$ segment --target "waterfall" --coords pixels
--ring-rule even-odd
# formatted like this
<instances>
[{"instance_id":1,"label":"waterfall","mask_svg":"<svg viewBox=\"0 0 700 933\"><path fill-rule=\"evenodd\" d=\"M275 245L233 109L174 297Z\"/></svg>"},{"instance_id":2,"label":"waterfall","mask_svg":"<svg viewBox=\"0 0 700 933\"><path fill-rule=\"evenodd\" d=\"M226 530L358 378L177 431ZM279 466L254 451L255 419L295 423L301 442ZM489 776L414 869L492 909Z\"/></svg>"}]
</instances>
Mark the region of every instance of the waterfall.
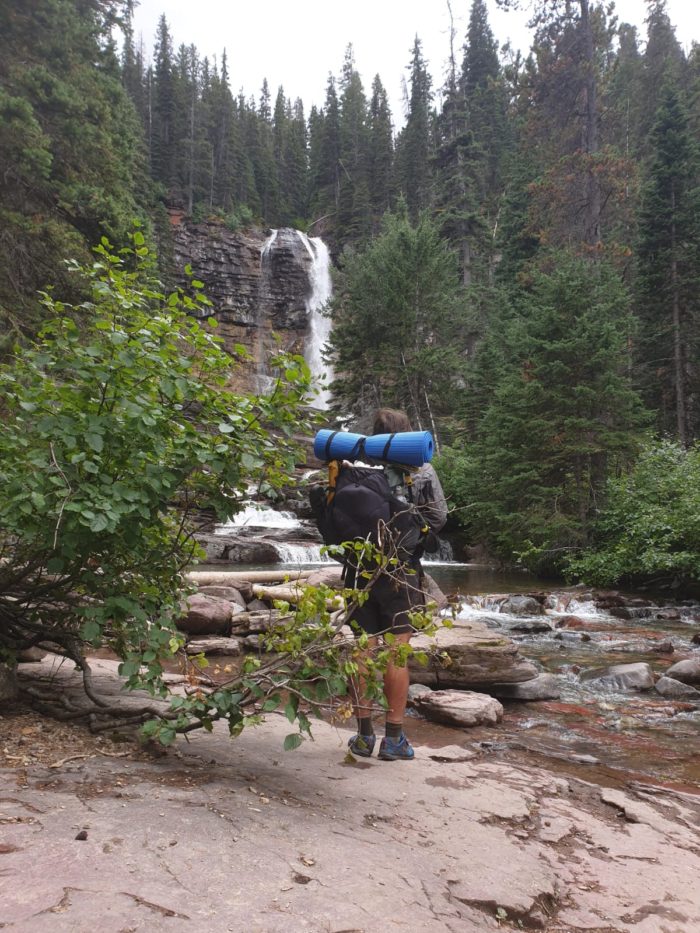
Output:
<instances>
[{"instance_id":1,"label":"waterfall","mask_svg":"<svg viewBox=\"0 0 700 933\"><path fill-rule=\"evenodd\" d=\"M328 389L324 387L331 371L321 356L330 335L332 321L321 313L332 296L332 285L330 273L330 258L328 248L320 237L311 238L297 230L298 235L311 257L312 263L309 275L310 291L307 303L309 326L309 335L307 343L306 358L310 368L314 386L318 391L316 406L322 409L328 408L330 397Z\"/></svg>"}]
</instances>

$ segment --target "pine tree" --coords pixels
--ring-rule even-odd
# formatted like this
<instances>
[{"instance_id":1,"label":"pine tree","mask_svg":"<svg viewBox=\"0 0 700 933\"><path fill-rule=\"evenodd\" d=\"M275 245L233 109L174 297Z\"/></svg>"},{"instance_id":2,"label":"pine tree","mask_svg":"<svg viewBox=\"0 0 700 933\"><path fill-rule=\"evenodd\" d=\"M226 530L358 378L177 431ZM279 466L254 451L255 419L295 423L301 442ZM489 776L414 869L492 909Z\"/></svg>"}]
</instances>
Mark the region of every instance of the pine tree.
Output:
<instances>
[{"instance_id":1,"label":"pine tree","mask_svg":"<svg viewBox=\"0 0 700 933\"><path fill-rule=\"evenodd\" d=\"M339 118L339 134L340 142L339 163L340 167L339 180L338 212L336 220L336 234L348 244L362 239L369 234L371 221L368 169L369 143L368 108L361 77L356 70L352 46L347 47L340 83Z\"/></svg>"},{"instance_id":2,"label":"pine tree","mask_svg":"<svg viewBox=\"0 0 700 933\"><path fill-rule=\"evenodd\" d=\"M326 96L323 108L310 123L310 198L312 219L314 223L324 224L322 230L333 229L337 223L337 219L340 191L341 155L340 126L340 113L334 75L329 74L326 89Z\"/></svg>"},{"instance_id":3,"label":"pine tree","mask_svg":"<svg viewBox=\"0 0 700 933\"><path fill-rule=\"evenodd\" d=\"M413 225L403 204L396 214L386 214L381 234L362 250L347 257L343 278L333 302L333 328L330 342L333 371L338 375L331 388L338 411L359 415L374 407L386 406L406 409L415 425L435 429L451 409L456 385L460 382L463 361L460 329L464 311L461 289L456 277L456 260L426 213Z\"/></svg>"},{"instance_id":4,"label":"pine tree","mask_svg":"<svg viewBox=\"0 0 700 933\"><path fill-rule=\"evenodd\" d=\"M76 278L67 274L63 259L82 256L104 234L121 246L135 218L143 217L151 198L138 118L120 80L111 37L115 11L112 3L100 0L78 5L68 0L36 0L30 4L8 0L0 37L0 289L0 338L33 330L40 313L36 292L51 282L69 299L75 297Z\"/></svg>"},{"instance_id":5,"label":"pine tree","mask_svg":"<svg viewBox=\"0 0 700 933\"><path fill-rule=\"evenodd\" d=\"M372 94L369 107L369 145L367 159L367 168L370 204L372 215L372 232L377 233L380 227L382 217L392 204L394 196L394 184L393 173L394 153L392 119L387 94L378 75L376 75L372 85Z\"/></svg>"},{"instance_id":6,"label":"pine tree","mask_svg":"<svg viewBox=\"0 0 700 933\"><path fill-rule=\"evenodd\" d=\"M697 188L700 166L697 145L690 132L689 121L680 90L669 75L664 86L650 142L652 155L640 216L640 239L638 255L637 303L641 326L639 350L646 400L656 410L659 430L675 435L682 444L689 444L700 432L700 249L700 193Z\"/></svg>"},{"instance_id":7,"label":"pine tree","mask_svg":"<svg viewBox=\"0 0 700 933\"><path fill-rule=\"evenodd\" d=\"M495 363L497 380L478 427L478 440L469 453L475 463L469 525L475 535L505 557L532 550L524 562L552 569L570 549L585 544L597 501L608 473L634 454L636 433L643 423L643 413L625 366L625 347L633 328L628 297L615 271L604 261L595 264L562 252L550 254L546 271L532 272L528 289L520 294L515 313L503 316L484 347Z\"/></svg>"},{"instance_id":8,"label":"pine tree","mask_svg":"<svg viewBox=\"0 0 700 933\"><path fill-rule=\"evenodd\" d=\"M151 173L154 179L163 184L168 191L176 181L176 165L175 124L177 111L172 40L165 15L161 14L158 24L154 55L150 134Z\"/></svg>"},{"instance_id":9,"label":"pine tree","mask_svg":"<svg viewBox=\"0 0 700 933\"><path fill-rule=\"evenodd\" d=\"M422 210L430 206L432 193L432 173L431 169L432 139L431 80L423 57L421 40L416 36L413 47L410 67L410 95L406 123L398 138L396 160L398 181L408 207L410 215L414 220Z\"/></svg>"},{"instance_id":10,"label":"pine tree","mask_svg":"<svg viewBox=\"0 0 700 933\"><path fill-rule=\"evenodd\" d=\"M266 78L263 83L257 114L256 131L252 144L251 159L262 217L273 226L279 225L280 207L279 181L274 151L274 140L269 87Z\"/></svg>"}]
</instances>

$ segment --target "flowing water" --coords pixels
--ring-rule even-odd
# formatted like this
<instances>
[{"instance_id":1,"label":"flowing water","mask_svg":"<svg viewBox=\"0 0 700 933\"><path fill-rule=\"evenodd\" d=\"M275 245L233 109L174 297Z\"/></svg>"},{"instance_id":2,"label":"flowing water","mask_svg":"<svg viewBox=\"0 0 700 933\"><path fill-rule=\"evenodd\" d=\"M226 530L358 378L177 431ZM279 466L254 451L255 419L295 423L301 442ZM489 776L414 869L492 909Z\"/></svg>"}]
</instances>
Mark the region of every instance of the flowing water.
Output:
<instances>
[{"instance_id":1,"label":"flowing water","mask_svg":"<svg viewBox=\"0 0 700 933\"><path fill-rule=\"evenodd\" d=\"M526 575L501 575L487 568L449 567L428 569L445 590L461 594L459 617L478 620L509 635L524 656L558 679L562 695L555 701L522 702L504 701L505 715L502 725L483 741L509 749L526 750L534 756L558 761L563 769L584 768L591 773L591 779L661 781L683 789L700 791L700 704L665 698L653 690L617 692L606 688L598 681L586 678L586 673L612 665L645 662L659 675L682 658L696 656L700 650L691 640L700 630L700 605L692 602L677 604L664 597L653 599L629 593L625 620L600 607L589 592L546 584ZM545 593L545 615L523 615L502 611L508 593ZM558 627L557 623L574 616L576 629ZM543 631L522 631L543 626L552 626Z\"/></svg>"},{"instance_id":2,"label":"flowing water","mask_svg":"<svg viewBox=\"0 0 700 933\"><path fill-rule=\"evenodd\" d=\"M448 595L456 598L460 618L477 620L508 635L526 658L557 678L562 693L558 700L532 702L502 701L506 712L501 726L467 731L467 742L506 754L526 752L535 761L597 781L616 783L631 779L666 783L685 790L700 792L700 704L664 698L653 690L615 692L586 677L586 672L616 664L648 663L657 675L682 658L697 656L700 647L691 641L700 631L700 603L675 603L667 598L627 594L626 620L600 607L589 592L540 580L526 573L499 573L486 566L427 560L426 569ZM407 732L422 744L466 744L464 731L433 725L415 717L409 720ZM280 544L276 545L285 560L269 569L295 570L318 567L318 546L305 542ZM544 593L545 615L524 615L504 610L508 594ZM270 511L265 516L250 510L239 514L227 532L256 520L258 534L277 522L294 524L293 516ZM557 627L558 622L574 615L578 621L576 629ZM236 570L261 569L236 565ZM520 630L544 627L544 631Z\"/></svg>"},{"instance_id":3,"label":"flowing water","mask_svg":"<svg viewBox=\"0 0 700 933\"><path fill-rule=\"evenodd\" d=\"M332 285L330 271L330 257L328 248L320 237L309 238L305 233L297 233L310 255L312 263L309 275L310 289L307 305L309 328L306 351L306 358L310 368L313 382L318 394L315 400L315 407L327 410L330 399L330 394L326 386L331 373L323 358L323 353L331 332L331 319L322 313L332 296Z\"/></svg>"}]
</instances>

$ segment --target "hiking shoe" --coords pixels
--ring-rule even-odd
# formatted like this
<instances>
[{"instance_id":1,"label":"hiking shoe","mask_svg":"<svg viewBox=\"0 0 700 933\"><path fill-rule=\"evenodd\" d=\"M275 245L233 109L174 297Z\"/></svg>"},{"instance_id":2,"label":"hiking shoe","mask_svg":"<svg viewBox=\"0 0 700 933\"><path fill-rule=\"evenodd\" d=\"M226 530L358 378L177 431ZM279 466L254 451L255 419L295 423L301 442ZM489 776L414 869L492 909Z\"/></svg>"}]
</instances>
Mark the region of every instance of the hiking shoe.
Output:
<instances>
[{"instance_id":1,"label":"hiking shoe","mask_svg":"<svg viewBox=\"0 0 700 933\"><path fill-rule=\"evenodd\" d=\"M375 744L376 738L375 734L364 736L357 733L349 739L348 746L351 752L356 755L362 757L371 757Z\"/></svg>"},{"instance_id":2,"label":"hiking shoe","mask_svg":"<svg viewBox=\"0 0 700 933\"><path fill-rule=\"evenodd\" d=\"M414 758L414 750L403 732L398 739L386 737L382 739L378 756L382 760L410 760Z\"/></svg>"}]
</instances>

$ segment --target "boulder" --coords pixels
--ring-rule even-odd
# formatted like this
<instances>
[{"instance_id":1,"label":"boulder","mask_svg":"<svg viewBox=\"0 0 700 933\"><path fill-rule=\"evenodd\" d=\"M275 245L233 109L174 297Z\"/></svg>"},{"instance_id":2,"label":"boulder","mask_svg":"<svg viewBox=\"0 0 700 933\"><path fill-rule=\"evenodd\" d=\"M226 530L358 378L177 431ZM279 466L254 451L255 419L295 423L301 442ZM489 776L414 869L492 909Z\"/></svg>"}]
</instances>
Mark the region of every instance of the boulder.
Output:
<instances>
[{"instance_id":1,"label":"boulder","mask_svg":"<svg viewBox=\"0 0 700 933\"><path fill-rule=\"evenodd\" d=\"M228 601L212 596L199 593L195 593L186 599L183 616L176 622L178 629L192 635L228 634L233 613L231 605Z\"/></svg>"},{"instance_id":2,"label":"boulder","mask_svg":"<svg viewBox=\"0 0 700 933\"><path fill-rule=\"evenodd\" d=\"M420 697L433 692L431 688L426 685L414 683L409 686L408 695L408 699L409 703L413 703Z\"/></svg>"},{"instance_id":3,"label":"boulder","mask_svg":"<svg viewBox=\"0 0 700 933\"><path fill-rule=\"evenodd\" d=\"M607 610L611 616L623 620L631 620L633 616L631 610L624 606L616 606L614 605L607 608Z\"/></svg>"},{"instance_id":4,"label":"boulder","mask_svg":"<svg viewBox=\"0 0 700 933\"><path fill-rule=\"evenodd\" d=\"M675 647L673 643L669 638L651 645L650 650L658 653L662 653L671 654L675 652Z\"/></svg>"},{"instance_id":5,"label":"boulder","mask_svg":"<svg viewBox=\"0 0 700 933\"><path fill-rule=\"evenodd\" d=\"M700 633L697 633L692 637L691 642L693 644L700 644Z\"/></svg>"},{"instance_id":6,"label":"boulder","mask_svg":"<svg viewBox=\"0 0 700 933\"><path fill-rule=\"evenodd\" d=\"M438 610L446 608L449 603L447 598L439 586L430 574L425 573L422 587L427 600L436 603Z\"/></svg>"},{"instance_id":7,"label":"boulder","mask_svg":"<svg viewBox=\"0 0 700 933\"><path fill-rule=\"evenodd\" d=\"M555 640L563 642L566 644L573 644L592 641L589 633L585 631L558 631L554 636Z\"/></svg>"},{"instance_id":8,"label":"boulder","mask_svg":"<svg viewBox=\"0 0 700 933\"><path fill-rule=\"evenodd\" d=\"M681 621L681 614L679 609L675 608L666 608L655 611L655 618L660 621Z\"/></svg>"},{"instance_id":9,"label":"boulder","mask_svg":"<svg viewBox=\"0 0 700 933\"><path fill-rule=\"evenodd\" d=\"M581 679L588 682L594 682L607 689L624 691L629 690L644 690L651 689L654 685L654 679L651 667L647 663L639 662L638 663L614 665L606 668L588 670L581 675Z\"/></svg>"},{"instance_id":10,"label":"boulder","mask_svg":"<svg viewBox=\"0 0 700 933\"><path fill-rule=\"evenodd\" d=\"M423 666L415 657L409 660L412 681L438 688L483 689L494 683L516 683L529 680L537 676L538 672L535 666L520 655L516 646L507 636L489 629L478 621L459 619L450 627L439 628L434 636L416 635L411 641L413 648L428 654L428 664Z\"/></svg>"},{"instance_id":11,"label":"boulder","mask_svg":"<svg viewBox=\"0 0 700 933\"><path fill-rule=\"evenodd\" d=\"M198 543L205 549L207 563L234 563L257 564L261 565L277 563L279 559L277 550L273 543L259 539L249 539L239 536L215 535L205 535L200 534L196 535Z\"/></svg>"},{"instance_id":12,"label":"boulder","mask_svg":"<svg viewBox=\"0 0 700 933\"><path fill-rule=\"evenodd\" d=\"M334 588L339 589L343 588L342 573L342 568L340 564L335 564L312 571L306 580L306 584L312 586L318 586L323 585Z\"/></svg>"},{"instance_id":13,"label":"boulder","mask_svg":"<svg viewBox=\"0 0 700 933\"><path fill-rule=\"evenodd\" d=\"M617 591L601 591L595 594L595 601L599 608L608 610L613 607L625 607L629 601Z\"/></svg>"},{"instance_id":14,"label":"boulder","mask_svg":"<svg viewBox=\"0 0 700 933\"><path fill-rule=\"evenodd\" d=\"M573 629L577 631L594 630L598 630L601 625L600 621L589 619L583 619L574 615L568 615L559 618L555 624L557 628Z\"/></svg>"},{"instance_id":15,"label":"boulder","mask_svg":"<svg viewBox=\"0 0 700 933\"><path fill-rule=\"evenodd\" d=\"M232 656L239 656L242 652L242 647L239 639L230 637L211 637L188 642L185 649L188 654L196 654Z\"/></svg>"},{"instance_id":16,"label":"boulder","mask_svg":"<svg viewBox=\"0 0 700 933\"><path fill-rule=\"evenodd\" d=\"M212 595L227 600L231 603L239 606L245 610L247 599L246 601L245 590L249 593L248 599L252 599L252 584L242 584L239 589L237 586L209 585L198 588L198 592L207 595Z\"/></svg>"},{"instance_id":17,"label":"boulder","mask_svg":"<svg viewBox=\"0 0 700 933\"><path fill-rule=\"evenodd\" d=\"M667 669L665 673L669 677L687 684L695 685L700 684L700 657L696 657L679 661Z\"/></svg>"},{"instance_id":18,"label":"boulder","mask_svg":"<svg viewBox=\"0 0 700 933\"><path fill-rule=\"evenodd\" d=\"M552 625L544 619L538 620L528 620L522 619L508 626L508 631L519 633L534 634L552 631Z\"/></svg>"},{"instance_id":19,"label":"boulder","mask_svg":"<svg viewBox=\"0 0 700 933\"><path fill-rule=\"evenodd\" d=\"M661 676L656 683L655 688L658 693L666 698L677 699L695 699L700 700L700 691L689 684L684 683L668 676Z\"/></svg>"},{"instance_id":20,"label":"boulder","mask_svg":"<svg viewBox=\"0 0 700 933\"><path fill-rule=\"evenodd\" d=\"M551 700L561 697L561 680L553 674L543 673L531 680L515 684L495 684L489 687L489 692L499 698L526 701Z\"/></svg>"},{"instance_id":21,"label":"boulder","mask_svg":"<svg viewBox=\"0 0 700 933\"><path fill-rule=\"evenodd\" d=\"M430 720L464 728L482 725L495 725L503 719L503 706L491 696L468 691L450 690L439 690L418 696L415 700L416 708Z\"/></svg>"},{"instance_id":22,"label":"boulder","mask_svg":"<svg viewBox=\"0 0 700 933\"><path fill-rule=\"evenodd\" d=\"M270 612L270 606L265 602L261 599L256 597L249 602L247 606L248 612Z\"/></svg>"},{"instance_id":23,"label":"boulder","mask_svg":"<svg viewBox=\"0 0 700 933\"><path fill-rule=\"evenodd\" d=\"M505 613L516 615L540 615L544 614L544 609L542 605L538 600L531 596L525 596L516 595L509 596L500 604L499 611Z\"/></svg>"}]
</instances>

